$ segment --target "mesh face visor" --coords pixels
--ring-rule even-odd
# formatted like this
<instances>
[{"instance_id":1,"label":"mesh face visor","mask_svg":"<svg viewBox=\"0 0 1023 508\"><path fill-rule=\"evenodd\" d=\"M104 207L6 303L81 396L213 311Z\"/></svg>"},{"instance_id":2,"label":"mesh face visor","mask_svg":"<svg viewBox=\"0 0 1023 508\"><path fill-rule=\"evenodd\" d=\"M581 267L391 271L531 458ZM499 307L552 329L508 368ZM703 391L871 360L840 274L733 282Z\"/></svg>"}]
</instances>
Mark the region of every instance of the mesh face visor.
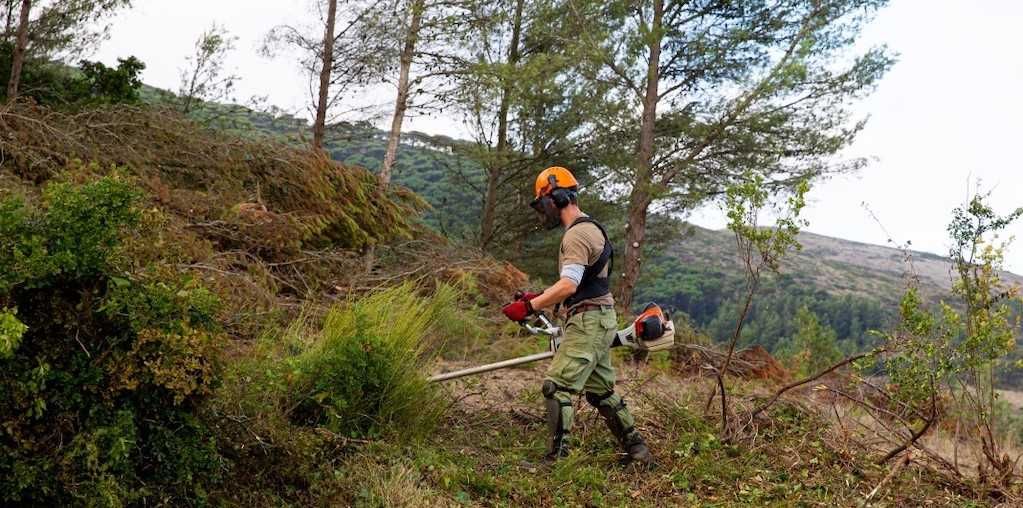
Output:
<instances>
[{"instance_id":1,"label":"mesh face visor","mask_svg":"<svg viewBox=\"0 0 1023 508\"><path fill-rule=\"evenodd\" d=\"M544 207L542 202L545 198L550 199L546 196L542 196L537 198L530 202L529 206L539 213L545 213Z\"/></svg>"},{"instance_id":2,"label":"mesh face visor","mask_svg":"<svg viewBox=\"0 0 1023 508\"><path fill-rule=\"evenodd\" d=\"M531 202L530 206L539 213L542 219L543 227L549 230L557 227L561 224L560 219L560 211L550 196L545 195Z\"/></svg>"}]
</instances>

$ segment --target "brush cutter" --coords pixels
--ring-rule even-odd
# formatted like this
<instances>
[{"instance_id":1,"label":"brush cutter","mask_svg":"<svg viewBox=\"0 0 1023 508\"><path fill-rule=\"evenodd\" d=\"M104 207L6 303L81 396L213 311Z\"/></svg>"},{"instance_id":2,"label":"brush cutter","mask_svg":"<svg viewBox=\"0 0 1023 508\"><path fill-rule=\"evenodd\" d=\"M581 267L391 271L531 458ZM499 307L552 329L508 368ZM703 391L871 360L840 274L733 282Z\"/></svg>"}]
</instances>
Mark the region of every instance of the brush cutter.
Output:
<instances>
[{"instance_id":1,"label":"brush cutter","mask_svg":"<svg viewBox=\"0 0 1023 508\"><path fill-rule=\"evenodd\" d=\"M650 303L638 317L628 326L616 332L611 347L626 347L631 349L652 352L671 348L674 344L674 330L672 322L657 304ZM438 374L429 378L430 382L438 382L520 365L550 358L554 356L561 342L562 330L553 324L546 314L541 312L537 314L533 321L520 323L531 335L544 335L549 337L549 351L451 372Z\"/></svg>"}]
</instances>

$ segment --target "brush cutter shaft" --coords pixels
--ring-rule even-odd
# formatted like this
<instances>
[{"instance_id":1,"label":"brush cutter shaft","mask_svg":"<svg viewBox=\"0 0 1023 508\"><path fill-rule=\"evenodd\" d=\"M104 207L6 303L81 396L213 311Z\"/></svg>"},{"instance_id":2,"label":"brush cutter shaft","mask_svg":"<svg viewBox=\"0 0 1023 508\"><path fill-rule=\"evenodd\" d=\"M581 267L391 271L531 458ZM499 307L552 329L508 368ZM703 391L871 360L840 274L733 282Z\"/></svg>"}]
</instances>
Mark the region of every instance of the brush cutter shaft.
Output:
<instances>
[{"instance_id":1,"label":"brush cutter shaft","mask_svg":"<svg viewBox=\"0 0 1023 508\"><path fill-rule=\"evenodd\" d=\"M536 361L552 358L560 345L561 329L553 324L548 317L541 313L534 318L540 326L524 322L520 324L533 335L546 335L550 337L550 351L535 354L466 369L436 375L429 378L428 382L438 382L529 363ZM636 327L634 323L616 333L611 347L624 347L652 352L670 348L674 345L674 329L671 321L663 318L663 335L657 338L649 339L638 337Z\"/></svg>"},{"instance_id":2,"label":"brush cutter shaft","mask_svg":"<svg viewBox=\"0 0 1023 508\"><path fill-rule=\"evenodd\" d=\"M428 381L433 382L438 382L500 369L533 362L554 357L555 352L551 351L520 357L475 367L436 375L429 378Z\"/></svg>"}]
</instances>

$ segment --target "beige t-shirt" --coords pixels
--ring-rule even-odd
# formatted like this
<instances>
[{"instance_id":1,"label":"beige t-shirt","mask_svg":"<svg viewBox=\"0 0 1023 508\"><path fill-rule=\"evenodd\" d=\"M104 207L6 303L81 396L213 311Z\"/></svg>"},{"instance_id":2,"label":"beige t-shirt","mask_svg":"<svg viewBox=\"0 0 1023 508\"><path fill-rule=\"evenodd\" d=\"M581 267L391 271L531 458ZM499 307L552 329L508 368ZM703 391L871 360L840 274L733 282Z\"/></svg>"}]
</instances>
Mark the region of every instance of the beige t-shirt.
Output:
<instances>
[{"instance_id":1,"label":"beige t-shirt","mask_svg":"<svg viewBox=\"0 0 1023 508\"><path fill-rule=\"evenodd\" d=\"M558 269L560 275L566 265L578 265L589 266L596 263L603 251L605 241L600 229L593 223L586 222L578 224L566 231L560 245ZM602 296L581 301L576 306L584 304L601 305L614 305L614 298L610 293ZM610 264L609 262L600 273L600 277L607 277Z\"/></svg>"}]
</instances>

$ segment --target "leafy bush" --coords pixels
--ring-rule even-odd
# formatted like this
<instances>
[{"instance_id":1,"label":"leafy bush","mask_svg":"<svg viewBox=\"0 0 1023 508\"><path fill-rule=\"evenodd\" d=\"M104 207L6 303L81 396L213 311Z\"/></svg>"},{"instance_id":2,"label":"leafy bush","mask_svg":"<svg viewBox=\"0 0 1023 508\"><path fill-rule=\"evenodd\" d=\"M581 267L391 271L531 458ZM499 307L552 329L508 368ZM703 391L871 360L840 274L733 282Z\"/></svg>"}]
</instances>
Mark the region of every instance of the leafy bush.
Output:
<instances>
[{"instance_id":1,"label":"leafy bush","mask_svg":"<svg viewBox=\"0 0 1023 508\"><path fill-rule=\"evenodd\" d=\"M119 58L117 67L108 67L102 63L85 60L79 62L80 74L70 79L66 86L67 90L67 101L72 104L83 106L92 106L106 104L132 104L140 102L140 91L142 84L140 73L146 68L145 64L135 57L131 56L127 58Z\"/></svg>"},{"instance_id":2,"label":"leafy bush","mask_svg":"<svg viewBox=\"0 0 1023 508\"><path fill-rule=\"evenodd\" d=\"M93 504L111 505L204 498L206 485L216 478L222 464L210 432L194 416L199 404L216 382L215 344L218 333L212 318L217 302L209 292L188 280L157 281L121 270L120 241L128 233L138 234L138 194L131 183L115 175L82 185L55 182L44 189L41 208L12 197L0 201L0 502L45 505Z\"/></svg>"},{"instance_id":3,"label":"leafy bush","mask_svg":"<svg viewBox=\"0 0 1023 508\"><path fill-rule=\"evenodd\" d=\"M37 103L55 107L75 109L88 106L139 103L142 84L140 75L146 64L133 57L119 58L117 67L108 67L100 62L80 60L78 70L59 62L30 57L24 64L21 77L21 95L30 98ZM0 42L0 82L6 83L9 78L13 46L10 42ZM4 89L0 89L0 98L6 98Z\"/></svg>"},{"instance_id":4,"label":"leafy bush","mask_svg":"<svg viewBox=\"0 0 1023 508\"><path fill-rule=\"evenodd\" d=\"M7 309L3 309L0 313L0 358L9 358L20 343L27 328L16 316L14 311Z\"/></svg>"}]
</instances>

